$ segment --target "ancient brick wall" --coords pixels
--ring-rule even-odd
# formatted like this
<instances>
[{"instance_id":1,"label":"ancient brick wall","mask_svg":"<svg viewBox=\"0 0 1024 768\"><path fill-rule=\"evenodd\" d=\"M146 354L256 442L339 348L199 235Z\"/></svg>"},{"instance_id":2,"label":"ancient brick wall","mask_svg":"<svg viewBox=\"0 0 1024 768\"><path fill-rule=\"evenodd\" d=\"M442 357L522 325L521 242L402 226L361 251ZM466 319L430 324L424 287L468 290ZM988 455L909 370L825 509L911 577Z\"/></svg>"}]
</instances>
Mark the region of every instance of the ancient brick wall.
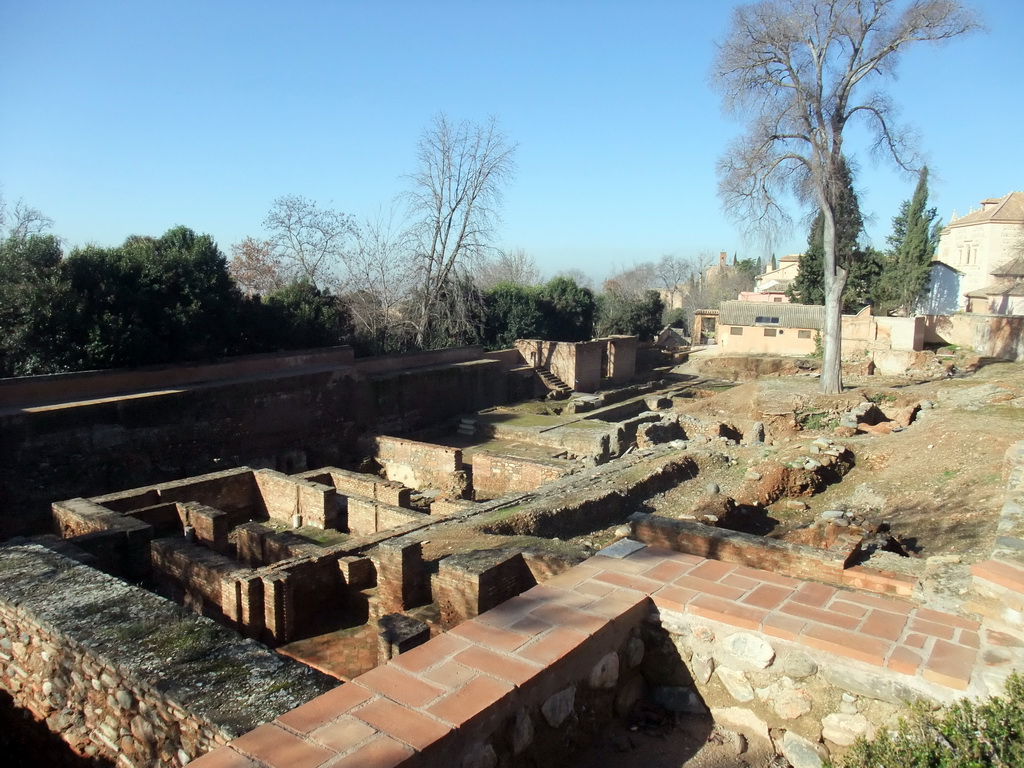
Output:
<instances>
[{"instance_id":1,"label":"ancient brick wall","mask_svg":"<svg viewBox=\"0 0 1024 768\"><path fill-rule=\"evenodd\" d=\"M350 465L362 458L358 438L370 431L401 433L432 427L467 410L476 410L505 402L509 390L499 361L480 360L372 375L348 366L330 370L308 370L238 381L214 381L118 399L56 405L40 409L0 408L0 504L7 512L0 520L0 538L47 529L49 504L56 498L88 497L119 488L134 488L244 464L292 473L310 466ZM222 502L193 496L189 500L230 511Z\"/></svg>"},{"instance_id":2,"label":"ancient brick wall","mask_svg":"<svg viewBox=\"0 0 1024 768\"><path fill-rule=\"evenodd\" d=\"M94 754L128 768L153 765L180 766L333 687L336 681L243 639L207 619L190 615L169 601L69 560L37 544L6 545L0 552L0 687L21 707L60 736L80 755ZM275 691L270 695L250 696L252 690Z\"/></svg>"},{"instance_id":3,"label":"ancient brick wall","mask_svg":"<svg viewBox=\"0 0 1024 768\"><path fill-rule=\"evenodd\" d=\"M532 491L564 474L568 469L565 465L547 461L493 454L481 451L473 454L472 467L472 482L474 498L481 499L492 499L510 492Z\"/></svg>"},{"instance_id":4,"label":"ancient brick wall","mask_svg":"<svg viewBox=\"0 0 1024 768\"><path fill-rule=\"evenodd\" d=\"M424 489L428 488L449 491L465 483L464 477L458 477L463 470L461 450L433 444L382 436L373 439L375 459L384 469L387 478L414 489Z\"/></svg>"},{"instance_id":5,"label":"ancient brick wall","mask_svg":"<svg viewBox=\"0 0 1024 768\"><path fill-rule=\"evenodd\" d=\"M298 477L293 477L271 470L257 470L254 476L265 511L270 519L279 521L288 525L309 526L323 529L336 527L338 503L335 488Z\"/></svg>"},{"instance_id":6,"label":"ancient brick wall","mask_svg":"<svg viewBox=\"0 0 1024 768\"><path fill-rule=\"evenodd\" d=\"M352 535L363 536L398 527L411 522L422 521L424 517L423 513L395 506L378 501L354 496L350 496L347 501L348 519L348 530Z\"/></svg>"},{"instance_id":7,"label":"ancient brick wall","mask_svg":"<svg viewBox=\"0 0 1024 768\"><path fill-rule=\"evenodd\" d=\"M437 572L431 580L433 600L439 607L442 626L450 628L491 609L534 586L536 582L521 553L501 550L455 554L441 560Z\"/></svg>"}]
</instances>

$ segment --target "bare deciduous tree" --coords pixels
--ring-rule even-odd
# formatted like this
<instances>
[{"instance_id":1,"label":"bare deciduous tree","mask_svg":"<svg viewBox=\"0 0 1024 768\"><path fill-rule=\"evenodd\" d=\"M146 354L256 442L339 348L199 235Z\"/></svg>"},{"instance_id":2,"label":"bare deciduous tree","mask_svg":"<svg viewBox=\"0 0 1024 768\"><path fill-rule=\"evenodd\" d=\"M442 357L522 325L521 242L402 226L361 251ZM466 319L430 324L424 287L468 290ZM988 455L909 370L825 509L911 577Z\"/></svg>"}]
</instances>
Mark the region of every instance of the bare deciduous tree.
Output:
<instances>
[{"instance_id":1,"label":"bare deciduous tree","mask_svg":"<svg viewBox=\"0 0 1024 768\"><path fill-rule=\"evenodd\" d=\"M232 257L228 265L228 270L240 288L247 296L258 295L264 296L282 287L285 283L283 267L272 242L268 240L259 241L251 237L247 237L231 246Z\"/></svg>"},{"instance_id":2,"label":"bare deciduous tree","mask_svg":"<svg viewBox=\"0 0 1024 768\"><path fill-rule=\"evenodd\" d=\"M820 389L827 394L841 392L841 297L848 271L837 263L835 213L843 188L837 181L844 153L844 131L850 121L860 116L876 136L876 148L906 170L915 166L910 134L893 124L893 106L883 92L868 89L893 72L900 52L910 43L948 40L978 27L975 15L955 0L768 0L738 7L714 63L713 76L724 97L726 107L747 120L747 129L720 162L720 193L727 208L751 230L769 232L788 220L782 198L787 191L816 206L824 216L824 268L825 304L824 353Z\"/></svg>"},{"instance_id":3,"label":"bare deciduous tree","mask_svg":"<svg viewBox=\"0 0 1024 768\"><path fill-rule=\"evenodd\" d=\"M356 232L356 243L347 260L349 294L346 299L359 335L368 341L373 350L379 353L397 351L402 349L411 329L407 316L407 306L413 287L414 277L409 256L411 250L410 235L396 219L393 211L382 212L373 219L368 220Z\"/></svg>"},{"instance_id":4,"label":"bare deciduous tree","mask_svg":"<svg viewBox=\"0 0 1024 768\"><path fill-rule=\"evenodd\" d=\"M5 239L12 239L22 241L26 240L31 236L43 234L53 226L53 220L34 207L30 206L20 199L14 204L13 208L9 207L1 190L0 193L0 234Z\"/></svg>"},{"instance_id":5,"label":"bare deciduous tree","mask_svg":"<svg viewBox=\"0 0 1024 768\"><path fill-rule=\"evenodd\" d=\"M440 321L449 313L438 303L461 292L452 289L465 276L459 271L469 267L487 251L498 218L502 194L515 169L515 147L500 131L494 118L480 125L466 120L455 123L439 113L419 141L419 169L410 177L411 187L408 196L410 219L415 222L418 242L416 250L417 306L411 319L415 324L417 345L430 346Z\"/></svg>"},{"instance_id":6,"label":"bare deciduous tree","mask_svg":"<svg viewBox=\"0 0 1024 768\"><path fill-rule=\"evenodd\" d=\"M337 291L341 288L342 267L353 233L352 218L341 212L319 207L316 202L299 195L286 195L276 199L263 224L268 232L277 259L284 264L290 278L307 279L319 288L329 287Z\"/></svg>"},{"instance_id":7,"label":"bare deciduous tree","mask_svg":"<svg viewBox=\"0 0 1024 768\"><path fill-rule=\"evenodd\" d=\"M507 251L500 251L495 258L483 262L475 271L474 276L476 284L483 290L488 290L502 282L523 286L529 286L536 285L540 279L540 271L534 258L521 248Z\"/></svg>"}]
</instances>

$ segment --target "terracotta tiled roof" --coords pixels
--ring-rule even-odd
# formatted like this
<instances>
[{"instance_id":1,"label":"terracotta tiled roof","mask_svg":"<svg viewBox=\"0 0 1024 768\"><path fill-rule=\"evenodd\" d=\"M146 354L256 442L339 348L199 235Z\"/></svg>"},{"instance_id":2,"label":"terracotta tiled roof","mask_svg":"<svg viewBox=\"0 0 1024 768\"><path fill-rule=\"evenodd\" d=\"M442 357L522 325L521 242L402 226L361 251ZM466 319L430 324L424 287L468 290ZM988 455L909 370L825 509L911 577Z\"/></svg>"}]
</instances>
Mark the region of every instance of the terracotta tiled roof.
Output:
<instances>
[{"instance_id":1,"label":"terracotta tiled roof","mask_svg":"<svg viewBox=\"0 0 1024 768\"><path fill-rule=\"evenodd\" d=\"M982 208L950 221L947 227L957 227L971 225L990 221L997 222L1015 222L1024 223L1024 192L1014 191L1001 198L991 198L981 201Z\"/></svg>"}]
</instances>

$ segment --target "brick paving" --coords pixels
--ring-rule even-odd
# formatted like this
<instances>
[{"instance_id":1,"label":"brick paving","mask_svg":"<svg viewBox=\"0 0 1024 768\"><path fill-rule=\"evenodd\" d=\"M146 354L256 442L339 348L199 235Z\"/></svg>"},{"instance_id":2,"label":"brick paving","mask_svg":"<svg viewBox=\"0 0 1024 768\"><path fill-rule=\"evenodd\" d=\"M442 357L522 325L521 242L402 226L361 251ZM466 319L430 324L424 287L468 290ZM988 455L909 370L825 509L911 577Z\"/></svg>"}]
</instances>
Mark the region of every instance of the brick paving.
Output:
<instances>
[{"instance_id":1,"label":"brick paving","mask_svg":"<svg viewBox=\"0 0 1024 768\"><path fill-rule=\"evenodd\" d=\"M286 714L192 763L199 768L283 766L362 765L389 768L440 744L539 675L551 665L567 657L607 624L639 623L652 610L686 613L792 641L835 655L959 690L967 690L978 659L979 625L976 621L917 607L907 602L784 577L754 568L648 547L623 557L596 556L484 614ZM1017 577L1016 572L990 568L1002 584Z\"/></svg>"}]
</instances>

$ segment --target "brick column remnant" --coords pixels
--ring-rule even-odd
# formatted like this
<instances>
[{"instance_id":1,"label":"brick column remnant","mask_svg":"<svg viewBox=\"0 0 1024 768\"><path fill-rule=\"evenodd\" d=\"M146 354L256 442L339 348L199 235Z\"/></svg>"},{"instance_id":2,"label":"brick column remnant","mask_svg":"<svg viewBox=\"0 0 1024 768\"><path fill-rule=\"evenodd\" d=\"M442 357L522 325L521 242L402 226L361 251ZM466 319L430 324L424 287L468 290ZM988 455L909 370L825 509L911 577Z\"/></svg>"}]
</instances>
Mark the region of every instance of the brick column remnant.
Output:
<instances>
[{"instance_id":1,"label":"brick column remnant","mask_svg":"<svg viewBox=\"0 0 1024 768\"><path fill-rule=\"evenodd\" d=\"M397 613L426 602L429 598L422 556L422 546L420 542L409 540L406 536L380 543L376 550L377 577L381 610L385 613Z\"/></svg>"}]
</instances>

